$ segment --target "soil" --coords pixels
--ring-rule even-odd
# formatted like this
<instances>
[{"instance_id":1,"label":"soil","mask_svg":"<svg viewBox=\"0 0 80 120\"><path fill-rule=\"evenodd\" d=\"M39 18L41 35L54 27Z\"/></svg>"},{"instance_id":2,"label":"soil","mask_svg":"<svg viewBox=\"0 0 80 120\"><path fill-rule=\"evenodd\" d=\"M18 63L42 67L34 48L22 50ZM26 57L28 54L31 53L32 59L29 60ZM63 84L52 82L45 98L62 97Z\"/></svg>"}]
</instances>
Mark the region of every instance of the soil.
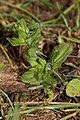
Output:
<instances>
[{"instance_id":1,"label":"soil","mask_svg":"<svg viewBox=\"0 0 80 120\"><path fill-rule=\"evenodd\" d=\"M16 100L16 96L18 96L18 101L21 102L36 102L34 101L39 102L43 101L49 97L44 93L43 89L41 89L30 91L27 89L32 86L31 85L23 83L20 81L21 77L22 74L30 67L28 63L27 64L27 59L25 55L25 50L27 50L27 48L23 47L14 47L10 45L9 46L5 48L5 50L12 61L13 67L12 67L7 58L3 50L1 48L0 51L0 64L4 64L4 68L3 71L0 72L0 89L7 93L12 102L15 102ZM44 28L44 34L41 38L44 42L44 44L42 48L44 54L48 56L50 56L50 54L54 48L55 47L59 44L58 43L55 38L54 42L52 42L53 38L53 34L52 36L49 34L45 34L51 32L56 34L60 33L67 36L67 30L59 27L53 28L55 27L50 27L52 28ZM58 120L64 116L68 114L69 113L65 113L63 109L59 111L45 110L39 110L32 112L33 113L29 116L25 114L21 120ZM59 12L56 11L51 8L44 5L37 0L35 0L35 3L25 8L35 15L38 14L35 9L36 9L38 5L39 9L39 15L37 15L40 20L43 21L44 21L56 18L59 16ZM52 91L55 91L56 95L52 102L71 102L73 103L80 102L78 97L78 101L72 98L69 98L65 93L65 87L57 85L59 86ZM69 57L66 62L67 63L72 63L79 67L80 67L80 48L79 44L74 43L73 46L74 47L73 52ZM61 70L62 68L62 73L60 74L65 74L66 79L75 76L80 76L80 69L76 69L72 67L68 66L65 66L63 63ZM7 42L6 37L9 37L13 34L9 32L11 31L7 31L4 29L6 25L7 24L3 21L5 20L0 20L1 27L0 32L1 30L0 37L0 44L2 44L2 46L6 45ZM63 11L74 2L73 0L69 1L70 0L63 1L65 0L59 0L53 1L55 0L50 0L50 2L56 5L60 4L59 5L60 7ZM0 10L3 11L10 12L11 10L11 13L21 14L21 11L11 8L10 8L6 5L0 4ZM70 20L69 24L73 22L74 20L74 14L76 14L76 8L74 11L73 9L69 16L71 21ZM74 30L72 34L74 37L79 39L80 37ZM14 3L19 4L20 1L18 0L7 0ZM79 120L79 115L80 117L79 113L78 116L74 117L73 117L69 120ZM8 102L7 101L5 97L1 94L3 101L4 104ZM15 21L10 16L9 21L11 22ZM6 106L4 109L7 109L7 104ZM23 1L26 2L26 0ZM20 52L21 49L21 54ZM5 111L6 114L6 110Z\"/></svg>"}]
</instances>

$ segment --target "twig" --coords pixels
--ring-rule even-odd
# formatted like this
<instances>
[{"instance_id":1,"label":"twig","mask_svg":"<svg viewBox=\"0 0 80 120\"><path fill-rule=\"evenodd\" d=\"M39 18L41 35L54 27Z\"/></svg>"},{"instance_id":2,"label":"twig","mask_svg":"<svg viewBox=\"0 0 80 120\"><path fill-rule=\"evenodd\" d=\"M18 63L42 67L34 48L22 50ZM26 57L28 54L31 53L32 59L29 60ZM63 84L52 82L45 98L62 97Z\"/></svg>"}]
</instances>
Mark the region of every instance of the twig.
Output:
<instances>
[{"instance_id":1,"label":"twig","mask_svg":"<svg viewBox=\"0 0 80 120\"><path fill-rule=\"evenodd\" d=\"M59 78L59 79L61 82L62 84L64 82L60 75L55 71L53 70L54 75L58 78Z\"/></svg>"},{"instance_id":2,"label":"twig","mask_svg":"<svg viewBox=\"0 0 80 120\"><path fill-rule=\"evenodd\" d=\"M0 89L0 91L3 95L4 93L4 95L7 99L8 100L10 105L11 105L12 109L14 110L13 104L12 103L10 99L6 93Z\"/></svg>"},{"instance_id":3,"label":"twig","mask_svg":"<svg viewBox=\"0 0 80 120\"><path fill-rule=\"evenodd\" d=\"M72 105L73 104L74 105L76 103L63 102L44 102L46 101L36 102L32 101L30 102L18 102L20 106L21 105L31 105L29 106L38 105L42 105L40 104L49 105L61 105L59 104L63 105L68 104L68 105ZM4 102L3 106L7 106L9 104L5 103ZM16 103L17 102L14 102L14 106ZM76 104L78 104L77 102Z\"/></svg>"},{"instance_id":4,"label":"twig","mask_svg":"<svg viewBox=\"0 0 80 120\"><path fill-rule=\"evenodd\" d=\"M66 120L77 115L78 111L73 113L72 113L60 119L61 120Z\"/></svg>"},{"instance_id":5,"label":"twig","mask_svg":"<svg viewBox=\"0 0 80 120\"><path fill-rule=\"evenodd\" d=\"M42 104L49 105L58 105L63 104L61 105L69 104L67 105L75 104L75 103L63 102L21 102L18 104L23 105L38 105ZM77 104L78 103L76 103L76 104Z\"/></svg>"},{"instance_id":6,"label":"twig","mask_svg":"<svg viewBox=\"0 0 80 120\"><path fill-rule=\"evenodd\" d=\"M49 105L58 105L62 104L63 105L67 104L70 105L75 104L75 103L63 102L47 102L43 101L41 102L37 102L31 101L33 102L19 102L20 105L38 105L42 104ZM76 103L76 104L77 104L78 103Z\"/></svg>"},{"instance_id":7,"label":"twig","mask_svg":"<svg viewBox=\"0 0 80 120\"><path fill-rule=\"evenodd\" d=\"M0 43L0 47L5 55L7 59L11 66L11 68L14 68L12 62L10 58L5 50L5 49Z\"/></svg>"}]
</instances>

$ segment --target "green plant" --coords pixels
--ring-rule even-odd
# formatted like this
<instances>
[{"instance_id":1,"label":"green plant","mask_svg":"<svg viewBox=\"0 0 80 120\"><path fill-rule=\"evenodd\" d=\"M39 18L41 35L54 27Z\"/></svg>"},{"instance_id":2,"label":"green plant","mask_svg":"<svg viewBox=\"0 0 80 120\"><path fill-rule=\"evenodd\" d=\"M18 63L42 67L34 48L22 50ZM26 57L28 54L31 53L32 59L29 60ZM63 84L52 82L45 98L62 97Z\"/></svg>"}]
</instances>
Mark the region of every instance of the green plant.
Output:
<instances>
[{"instance_id":1,"label":"green plant","mask_svg":"<svg viewBox=\"0 0 80 120\"><path fill-rule=\"evenodd\" d=\"M16 103L14 109L11 108L13 107L9 107L9 108L6 120L11 120L9 119L14 120L19 120L19 108L18 103Z\"/></svg>"},{"instance_id":2,"label":"green plant","mask_svg":"<svg viewBox=\"0 0 80 120\"><path fill-rule=\"evenodd\" d=\"M0 64L0 74L2 72L4 68L4 64Z\"/></svg>"},{"instance_id":3,"label":"green plant","mask_svg":"<svg viewBox=\"0 0 80 120\"><path fill-rule=\"evenodd\" d=\"M71 97L75 97L74 98L77 96L80 96L80 79L75 78L71 80L66 87L66 94Z\"/></svg>"},{"instance_id":4,"label":"green plant","mask_svg":"<svg viewBox=\"0 0 80 120\"><path fill-rule=\"evenodd\" d=\"M0 89L0 93L4 95L7 99L10 105L8 112L6 116L4 115L4 111L5 110L1 109L1 114L0 118L3 119L1 118L6 118L6 120L18 120L19 118L19 106L17 101L15 104L15 106L13 106L13 104L8 96L4 91ZM2 100L3 100L0 95L0 105L2 105L3 104Z\"/></svg>"},{"instance_id":5,"label":"green plant","mask_svg":"<svg viewBox=\"0 0 80 120\"><path fill-rule=\"evenodd\" d=\"M41 49L39 46L40 44L41 28L40 24L36 22L32 21L31 25L26 25L26 21L22 19L22 20L18 21L20 22L15 23L14 28L13 30L16 35L16 37L11 38L7 38L8 41L14 46L24 45L28 47L27 53L26 54L28 58L28 62L31 66L31 68L26 72L22 75L22 79L20 80L23 82L37 85L41 85L42 88L43 86L45 93L47 93L48 94L50 99L49 100L53 99L54 95L51 89L52 88L57 85L58 79L54 77L53 72L53 71L57 72L61 65L67 58L69 54L70 54L72 50L72 46L66 43L64 44L60 44L56 49L55 47L54 53L53 51L50 59L49 62L46 61Z\"/></svg>"}]
</instances>

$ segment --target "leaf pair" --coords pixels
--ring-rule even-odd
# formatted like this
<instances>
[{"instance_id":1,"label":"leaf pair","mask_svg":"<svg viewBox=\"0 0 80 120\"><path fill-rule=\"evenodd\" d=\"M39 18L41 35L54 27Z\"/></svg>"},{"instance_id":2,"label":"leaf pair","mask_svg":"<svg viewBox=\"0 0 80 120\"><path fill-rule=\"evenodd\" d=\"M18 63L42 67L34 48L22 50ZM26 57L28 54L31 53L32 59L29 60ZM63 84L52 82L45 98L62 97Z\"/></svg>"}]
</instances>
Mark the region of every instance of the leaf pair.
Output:
<instances>
[{"instance_id":1,"label":"leaf pair","mask_svg":"<svg viewBox=\"0 0 80 120\"><path fill-rule=\"evenodd\" d=\"M30 70L23 74L22 79L23 82L30 83L32 84L34 80L35 81L39 81L41 83L42 81L43 86L49 85L54 86L54 84L58 81L51 75L53 74L53 70L57 70L61 65L67 58L69 54L70 54L72 50L72 46L68 44L63 44L59 46L55 49L53 55L52 53L51 61L52 69L51 67L49 71L48 64L49 63L46 63L45 59L41 58L37 56L34 57L34 56L29 58L29 62L32 67ZM31 73L32 78L31 76L31 79L33 78L37 79L35 80L33 79L31 83L31 80L29 82L30 77L29 79L28 75L29 77ZM38 76L39 77L34 77L34 76ZM32 56L31 53L30 55ZM35 50L34 51L35 53ZM35 82L34 83L35 85Z\"/></svg>"},{"instance_id":2,"label":"leaf pair","mask_svg":"<svg viewBox=\"0 0 80 120\"><path fill-rule=\"evenodd\" d=\"M67 58L68 56L72 51L72 46L68 44L62 44L56 48L52 55L51 62L54 70L57 70L61 65Z\"/></svg>"},{"instance_id":3,"label":"leaf pair","mask_svg":"<svg viewBox=\"0 0 80 120\"><path fill-rule=\"evenodd\" d=\"M35 21L33 26L35 26L31 28L32 25L28 27L25 20L21 19L17 24L15 22L14 27L13 29L17 37L13 37L11 40L11 38L7 38L8 41L14 46L25 45L29 45L29 46L35 43L34 42L36 43L39 42L40 32L40 27L39 23L35 23Z\"/></svg>"},{"instance_id":4,"label":"leaf pair","mask_svg":"<svg viewBox=\"0 0 80 120\"><path fill-rule=\"evenodd\" d=\"M29 60L29 62L32 67L31 69L30 69L22 75L22 81L26 83L34 84L38 84L42 83L43 79L44 71L46 63L46 61L42 58L38 57L34 58L36 57L31 57L33 58Z\"/></svg>"}]
</instances>

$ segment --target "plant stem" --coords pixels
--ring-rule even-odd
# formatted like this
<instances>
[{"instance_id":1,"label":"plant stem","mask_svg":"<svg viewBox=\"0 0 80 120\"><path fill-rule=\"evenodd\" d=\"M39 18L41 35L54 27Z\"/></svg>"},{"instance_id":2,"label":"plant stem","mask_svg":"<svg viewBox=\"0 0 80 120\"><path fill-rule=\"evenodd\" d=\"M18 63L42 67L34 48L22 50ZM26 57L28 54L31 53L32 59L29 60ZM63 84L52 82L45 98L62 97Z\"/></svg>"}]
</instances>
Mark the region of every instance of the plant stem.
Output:
<instances>
[{"instance_id":1,"label":"plant stem","mask_svg":"<svg viewBox=\"0 0 80 120\"><path fill-rule=\"evenodd\" d=\"M53 19L46 21L42 22L42 25L55 23L59 21L60 19L61 21L61 13L57 19ZM74 4L71 5L71 6L67 8L64 12L65 15L69 13L74 7Z\"/></svg>"},{"instance_id":2,"label":"plant stem","mask_svg":"<svg viewBox=\"0 0 80 120\"><path fill-rule=\"evenodd\" d=\"M0 47L4 53L7 59L11 66L12 69L13 67L13 66L12 62L4 48L0 43Z\"/></svg>"},{"instance_id":3,"label":"plant stem","mask_svg":"<svg viewBox=\"0 0 80 120\"><path fill-rule=\"evenodd\" d=\"M5 96L9 102L9 103L14 111L13 103L12 105L12 103L8 96L5 92L0 89L0 92L5 95Z\"/></svg>"},{"instance_id":4,"label":"plant stem","mask_svg":"<svg viewBox=\"0 0 80 120\"><path fill-rule=\"evenodd\" d=\"M74 112L74 113L68 115L61 119L59 120L66 120L77 115L78 112Z\"/></svg>"}]
</instances>

